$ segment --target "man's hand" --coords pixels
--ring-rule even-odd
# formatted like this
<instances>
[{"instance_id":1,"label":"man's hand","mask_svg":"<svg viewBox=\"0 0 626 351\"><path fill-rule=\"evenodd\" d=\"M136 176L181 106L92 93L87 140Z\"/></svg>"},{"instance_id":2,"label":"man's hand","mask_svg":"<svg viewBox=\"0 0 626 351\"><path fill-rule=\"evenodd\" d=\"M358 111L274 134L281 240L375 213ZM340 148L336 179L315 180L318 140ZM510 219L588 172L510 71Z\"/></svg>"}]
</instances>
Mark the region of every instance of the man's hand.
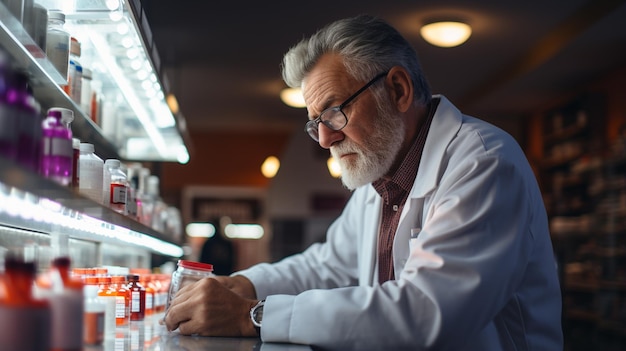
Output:
<instances>
[{"instance_id":1,"label":"man's hand","mask_svg":"<svg viewBox=\"0 0 626 351\"><path fill-rule=\"evenodd\" d=\"M257 332L250 319L249 311L258 302L255 297L254 287L247 278L240 276L235 277L226 277L206 278L180 289L172 301L164 320L169 331L178 329L181 334L188 335L195 334L205 336L257 336Z\"/></svg>"}]
</instances>

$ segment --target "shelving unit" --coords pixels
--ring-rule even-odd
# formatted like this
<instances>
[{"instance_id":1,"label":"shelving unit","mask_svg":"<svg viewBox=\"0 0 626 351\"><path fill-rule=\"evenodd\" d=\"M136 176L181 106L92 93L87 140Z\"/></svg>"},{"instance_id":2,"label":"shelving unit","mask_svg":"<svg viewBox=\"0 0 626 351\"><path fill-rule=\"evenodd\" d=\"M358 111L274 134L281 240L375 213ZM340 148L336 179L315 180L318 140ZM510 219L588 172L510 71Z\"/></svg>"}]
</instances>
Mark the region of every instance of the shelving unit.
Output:
<instances>
[{"instance_id":1,"label":"shelving unit","mask_svg":"<svg viewBox=\"0 0 626 351\"><path fill-rule=\"evenodd\" d=\"M550 221L551 231L560 271L563 297L563 319L564 333L569 341L568 350L583 350L594 349L601 344L609 346L626 342L626 160L624 153L623 140L611 141L606 140L606 109L604 97L596 94L584 96L568 105L549 113L544 119L542 139L544 158L540 166L539 176Z\"/></svg>"},{"instance_id":2,"label":"shelving unit","mask_svg":"<svg viewBox=\"0 0 626 351\"><path fill-rule=\"evenodd\" d=\"M83 141L94 144L97 154L104 159L113 158L129 161L176 161L188 155L185 143L186 132L181 126L182 115L173 115L165 103L166 84L162 83L156 49L151 41L149 29L139 1L122 1L116 2L95 0L79 1L66 15L68 28L73 36L81 37L83 44L82 64L93 68L94 74L103 82L103 93L113 97L116 120L112 129L96 124L59 86L65 81L29 36L19 21L0 3L0 48L8 54L14 67L27 73L36 99L44 110L51 107L64 107L74 111L73 134ZM139 268L150 268L152 255L175 258L183 255L183 250L177 240L82 196L72 189L61 186L21 167L12 161L0 157L0 247L22 246L28 243L44 246L49 244L51 233L58 231L68 234L76 264L85 266L106 265L123 265ZM134 51L151 83L150 94L146 96L141 79L129 73L139 71L130 66L125 67L127 55L116 46L125 38L129 38L130 44L127 49Z\"/></svg>"}]
</instances>

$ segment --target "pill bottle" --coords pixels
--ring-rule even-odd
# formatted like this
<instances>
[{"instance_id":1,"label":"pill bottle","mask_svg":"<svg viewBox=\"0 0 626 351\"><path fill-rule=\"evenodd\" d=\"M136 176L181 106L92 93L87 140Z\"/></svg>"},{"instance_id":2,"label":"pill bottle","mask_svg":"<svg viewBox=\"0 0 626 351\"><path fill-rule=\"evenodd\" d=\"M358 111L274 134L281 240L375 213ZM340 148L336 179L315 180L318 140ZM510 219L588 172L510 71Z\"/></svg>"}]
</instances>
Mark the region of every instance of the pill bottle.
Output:
<instances>
[{"instance_id":1,"label":"pill bottle","mask_svg":"<svg viewBox=\"0 0 626 351\"><path fill-rule=\"evenodd\" d=\"M48 16L48 21L46 41L46 54L49 60L56 69L63 79L67 82L68 78L69 68L70 44L70 33L64 29L65 19L65 14L58 11L49 11Z\"/></svg>"},{"instance_id":2,"label":"pill bottle","mask_svg":"<svg viewBox=\"0 0 626 351\"><path fill-rule=\"evenodd\" d=\"M178 260L177 269L173 272L169 289L166 310L169 308L171 301L179 290L186 285L191 284L205 278L214 276L213 271L213 265L209 264L185 260Z\"/></svg>"}]
</instances>

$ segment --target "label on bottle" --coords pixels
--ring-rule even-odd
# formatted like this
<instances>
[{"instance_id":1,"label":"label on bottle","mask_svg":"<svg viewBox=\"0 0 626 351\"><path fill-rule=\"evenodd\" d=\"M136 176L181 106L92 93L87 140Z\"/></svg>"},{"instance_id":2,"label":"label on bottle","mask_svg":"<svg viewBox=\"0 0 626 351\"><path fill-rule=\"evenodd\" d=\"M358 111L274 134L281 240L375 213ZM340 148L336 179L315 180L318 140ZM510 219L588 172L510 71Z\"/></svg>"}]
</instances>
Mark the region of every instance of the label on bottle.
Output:
<instances>
[{"instance_id":1,"label":"label on bottle","mask_svg":"<svg viewBox=\"0 0 626 351\"><path fill-rule=\"evenodd\" d=\"M51 339L51 314L50 309L46 308L18 307L0 305L0 323L3 327L0 330L0 348L3 350L49 350Z\"/></svg>"},{"instance_id":2,"label":"label on bottle","mask_svg":"<svg viewBox=\"0 0 626 351\"><path fill-rule=\"evenodd\" d=\"M127 189L125 185L123 184L115 183L111 183L110 188L110 203L113 204L118 204L125 205L127 201Z\"/></svg>"},{"instance_id":3,"label":"label on bottle","mask_svg":"<svg viewBox=\"0 0 626 351\"><path fill-rule=\"evenodd\" d=\"M131 312L141 312L141 306L140 301L141 303L140 296L140 292L138 291L133 291L131 294Z\"/></svg>"},{"instance_id":4,"label":"label on bottle","mask_svg":"<svg viewBox=\"0 0 626 351\"><path fill-rule=\"evenodd\" d=\"M126 316L126 305L124 296L116 296L116 304L115 317L118 319L124 319Z\"/></svg>"},{"instance_id":5,"label":"label on bottle","mask_svg":"<svg viewBox=\"0 0 626 351\"><path fill-rule=\"evenodd\" d=\"M66 157L70 159L73 157L73 152L72 143L71 139L45 137L43 137L43 156L61 156Z\"/></svg>"}]
</instances>

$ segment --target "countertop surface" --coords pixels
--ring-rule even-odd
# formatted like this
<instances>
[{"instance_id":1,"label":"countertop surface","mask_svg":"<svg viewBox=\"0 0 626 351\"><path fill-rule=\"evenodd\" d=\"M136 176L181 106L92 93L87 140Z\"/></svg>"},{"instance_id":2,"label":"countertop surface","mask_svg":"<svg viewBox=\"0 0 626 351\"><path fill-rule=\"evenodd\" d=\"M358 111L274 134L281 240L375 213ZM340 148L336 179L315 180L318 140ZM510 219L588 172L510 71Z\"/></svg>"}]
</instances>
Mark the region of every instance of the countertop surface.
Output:
<instances>
[{"instance_id":1,"label":"countertop surface","mask_svg":"<svg viewBox=\"0 0 626 351\"><path fill-rule=\"evenodd\" d=\"M82 351L200 351L212 350L227 351L251 351L255 350L270 351L300 351L313 350L309 346L292 344L264 343L258 338L238 338L216 337L186 336L175 332L169 332L159 321L163 315L153 315L140 322L132 322L126 326L116 327L115 332L107 332L103 344L99 345L86 345Z\"/></svg>"}]
</instances>

